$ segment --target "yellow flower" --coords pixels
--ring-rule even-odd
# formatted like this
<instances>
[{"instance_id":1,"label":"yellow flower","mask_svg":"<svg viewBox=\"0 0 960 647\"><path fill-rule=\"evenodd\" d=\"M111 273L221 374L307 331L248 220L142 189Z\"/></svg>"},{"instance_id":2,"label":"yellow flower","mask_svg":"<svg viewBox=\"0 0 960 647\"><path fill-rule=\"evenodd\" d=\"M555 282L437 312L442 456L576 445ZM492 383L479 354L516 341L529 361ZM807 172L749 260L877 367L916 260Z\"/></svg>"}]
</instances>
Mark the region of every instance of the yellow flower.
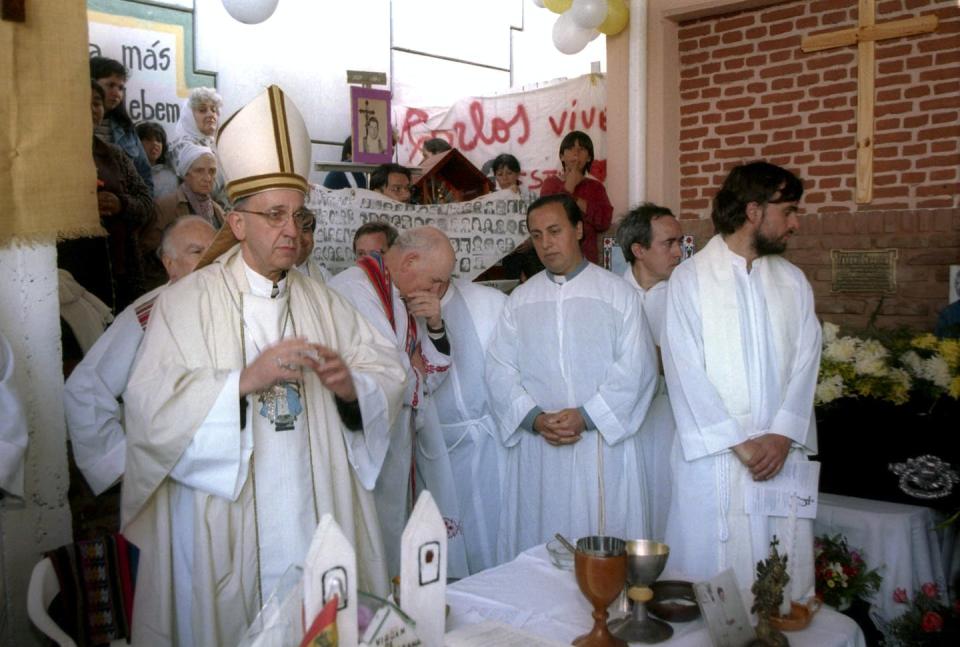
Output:
<instances>
[{"instance_id":1,"label":"yellow flower","mask_svg":"<svg viewBox=\"0 0 960 647\"><path fill-rule=\"evenodd\" d=\"M938 338L930 332L913 339L911 343L913 347L925 350L936 350L939 342Z\"/></svg>"},{"instance_id":2,"label":"yellow flower","mask_svg":"<svg viewBox=\"0 0 960 647\"><path fill-rule=\"evenodd\" d=\"M960 376L959 376L952 379L949 387L948 392L951 397L955 399L960 399Z\"/></svg>"},{"instance_id":3,"label":"yellow flower","mask_svg":"<svg viewBox=\"0 0 960 647\"><path fill-rule=\"evenodd\" d=\"M940 341L940 353L953 371L960 369L960 340L952 339L945 339Z\"/></svg>"}]
</instances>

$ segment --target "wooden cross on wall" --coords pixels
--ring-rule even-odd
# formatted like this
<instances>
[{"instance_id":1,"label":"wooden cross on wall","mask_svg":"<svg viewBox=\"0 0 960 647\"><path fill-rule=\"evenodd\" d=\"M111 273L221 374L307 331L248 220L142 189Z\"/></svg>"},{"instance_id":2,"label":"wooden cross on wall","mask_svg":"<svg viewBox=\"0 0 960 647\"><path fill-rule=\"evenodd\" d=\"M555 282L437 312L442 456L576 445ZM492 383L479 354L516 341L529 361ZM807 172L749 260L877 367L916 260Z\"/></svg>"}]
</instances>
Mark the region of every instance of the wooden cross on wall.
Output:
<instances>
[{"instance_id":1,"label":"wooden cross on wall","mask_svg":"<svg viewBox=\"0 0 960 647\"><path fill-rule=\"evenodd\" d=\"M858 47L858 79L857 124L856 204L864 204L872 202L874 105L875 97L875 42L935 31L939 23L936 14L875 24L875 0L858 0L858 26L833 32L807 37L801 42L801 50L807 53L845 46L856 43Z\"/></svg>"}]
</instances>

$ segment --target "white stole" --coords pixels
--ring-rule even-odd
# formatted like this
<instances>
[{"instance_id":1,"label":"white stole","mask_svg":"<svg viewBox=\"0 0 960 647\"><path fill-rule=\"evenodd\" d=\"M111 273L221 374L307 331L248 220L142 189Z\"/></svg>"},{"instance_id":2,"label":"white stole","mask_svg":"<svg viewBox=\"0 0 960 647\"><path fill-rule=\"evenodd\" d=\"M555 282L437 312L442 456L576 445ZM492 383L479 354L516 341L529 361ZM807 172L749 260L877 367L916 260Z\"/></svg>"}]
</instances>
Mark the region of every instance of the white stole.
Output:
<instances>
[{"instance_id":1,"label":"white stole","mask_svg":"<svg viewBox=\"0 0 960 647\"><path fill-rule=\"evenodd\" d=\"M693 258L697 272L702 320L705 369L710 380L717 390L728 412L745 432L745 439L755 434L745 362L745 355L741 336L740 309L729 249L719 233ZM788 269L790 264L779 256L766 256L761 263L755 265L753 270L759 273L777 353L784 360L778 363L781 389L786 387L797 352L796 344L801 317L792 294L793 286Z\"/></svg>"},{"instance_id":2,"label":"white stole","mask_svg":"<svg viewBox=\"0 0 960 647\"><path fill-rule=\"evenodd\" d=\"M256 392L248 396L248 420L252 425L256 450L253 476L255 480L255 504L258 533L258 556L260 568L263 602L269 597L287 568L294 564L302 564L309 548L309 543L318 522L312 470L312 447L305 427L307 415L305 409L297 416L294 429L276 432L274 425L260 413L262 405ZM260 277L247 272L252 291L243 295L243 317L247 327L243 332L245 337L246 362L248 366L269 346L296 334L295 322L289 316L289 289L275 298L257 295L255 284ZM301 385L301 406L307 406Z\"/></svg>"}]
</instances>

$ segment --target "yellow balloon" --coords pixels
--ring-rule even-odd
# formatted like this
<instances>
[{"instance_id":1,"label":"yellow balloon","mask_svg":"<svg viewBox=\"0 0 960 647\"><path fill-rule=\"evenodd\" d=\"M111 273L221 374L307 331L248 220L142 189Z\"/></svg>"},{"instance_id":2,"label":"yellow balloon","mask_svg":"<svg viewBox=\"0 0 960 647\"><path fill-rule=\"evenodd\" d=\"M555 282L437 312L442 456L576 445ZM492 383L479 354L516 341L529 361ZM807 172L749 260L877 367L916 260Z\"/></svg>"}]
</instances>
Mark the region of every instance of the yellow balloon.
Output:
<instances>
[{"instance_id":1,"label":"yellow balloon","mask_svg":"<svg viewBox=\"0 0 960 647\"><path fill-rule=\"evenodd\" d=\"M543 0L543 6L554 13L561 14L567 11L572 5L573 0Z\"/></svg>"},{"instance_id":2,"label":"yellow balloon","mask_svg":"<svg viewBox=\"0 0 960 647\"><path fill-rule=\"evenodd\" d=\"M617 34L623 30L627 25L629 20L629 11L624 0L608 0L608 10L606 18L602 24L598 27L598 31L608 36L612 36Z\"/></svg>"}]
</instances>

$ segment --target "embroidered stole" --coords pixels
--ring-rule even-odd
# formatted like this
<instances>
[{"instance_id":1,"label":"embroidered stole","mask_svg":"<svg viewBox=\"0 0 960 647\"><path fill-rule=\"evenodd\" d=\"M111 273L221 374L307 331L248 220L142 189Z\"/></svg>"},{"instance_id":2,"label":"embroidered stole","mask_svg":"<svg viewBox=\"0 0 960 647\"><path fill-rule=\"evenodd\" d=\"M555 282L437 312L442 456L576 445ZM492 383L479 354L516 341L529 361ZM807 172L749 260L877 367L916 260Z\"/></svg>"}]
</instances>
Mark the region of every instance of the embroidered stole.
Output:
<instances>
[{"instance_id":1,"label":"embroidered stole","mask_svg":"<svg viewBox=\"0 0 960 647\"><path fill-rule=\"evenodd\" d=\"M375 253L360 258L357 262L358 266L363 269L380 299L392 328L396 334L397 328L392 299L392 284L389 272L384 263L381 255ZM407 311L407 325L406 338L404 342L404 350L411 359L419 349L416 321L412 314Z\"/></svg>"},{"instance_id":2,"label":"embroidered stole","mask_svg":"<svg viewBox=\"0 0 960 647\"><path fill-rule=\"evenodd\" d=\"M715 235L702 250L693 257L698 278L706 372L719 393L728 411L745 432L744 440L754 432L740 321L741 309L739 304L735 279L727 246L720 235ZM789 262L778 256L768 256L752 270L759 273L777 354L781 360L778 364L781 389L786 387L787 379L796 356L796 343L800 318L793 295L795 287L789 272Z\"/></svg>"},{"instance_id":3,"label":"embroidered stole","mask_svg":"<svg viewBox=\"0 0 960 647\"><path fill-rule=\"evenodd\" d=\"M358 259L357 264L365 272L382 304L391 326L396 335L397 327L392 298L392 283L390 275L381 255L376 252ZM404 349L408 357L412 359L420 350L415 317L407 311L407 328ZM411 429L414 439L412 450L409 484L411 502L416 500L416 424L414 423ZM415 368L414 373L416 381L411 406L416 410L419 405L420 377Z\"/></svg>"}]
</instances>

